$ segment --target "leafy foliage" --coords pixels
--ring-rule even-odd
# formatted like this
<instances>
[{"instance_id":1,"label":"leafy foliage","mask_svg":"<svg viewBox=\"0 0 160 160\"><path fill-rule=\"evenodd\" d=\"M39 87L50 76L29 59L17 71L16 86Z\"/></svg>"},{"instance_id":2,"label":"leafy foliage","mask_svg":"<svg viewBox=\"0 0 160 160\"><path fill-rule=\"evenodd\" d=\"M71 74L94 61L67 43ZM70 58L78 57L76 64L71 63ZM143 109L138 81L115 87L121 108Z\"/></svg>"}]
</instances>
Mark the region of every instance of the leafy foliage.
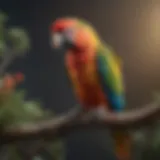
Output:
<instances>
[{"instance_id":1,"label":"leafy foliage","mask_svg":"<svg viewBox=\"0 0 160 160\"><path fill-rule=\"evenodd\" d=\"M0 12L0 61L1 59L0 68L0 127L6 127L11 126L18 125L29 122L35 122L47 118L54 115L51 112L45 111L39 102L33 101L25 101L25 91L16 89L19 84L23 82L24 78L23 73L10 74L6 74L6 69L8 65L12 62L12 60L18 56L23 56L30 47L30 43L29 38L27 32L23 29L15 27L11 28L6 28L5 24L9 18L5 14ZM53 144L44 145L44 148L52 155L54 159L59 160L61 153L63 144L58 139L57 142L49 142ZM21 155L19 149L18 144L12 144L7 146L7 155L9 155L8 160L18 160L25 159ZM36 153L39 154L35 157L32 158L35 160L39 160L43 159L40 153ZM0 159L4 160L1 156L1 149L0 151Z\"/></svg>"},{"instance_id":2,"label":"leafy foliage","mask_svg":"<svg viewBox=\"0 0 160 160\"><path fill-rule=\"evenodd\" d=\"M141 128L137 130L132 134L133 140L133 149L134 147L133 155L134 159L139 160L150 160L154 159L155 160L159 160L160 158L160 125L160 121L158 121L153 124L153 125L146 127ZM153 97L156 102L160 101L160 94L157 92L153 94Z\"/></svg>"},{"instance_id":3,"label":"leafy foliage","mask_svg":"<svg viewBox=\"0 0 160 160\"><path fill-rule=\"evenodd\" d=\"M20 56L26 53L26 52L29 48L30 47L30 43L29 38L27 33L24 29L16 27L8 28L5 25L6 21L7 23L8 18L4 13L0 12L0 55L2 56L6 56L4 55L9 54L5 52L11 52L10 54L13 56Z\"/></svg>"},{"instance_id":4,"label":"leafy foliage","mask_svg":"<svg viewBox=\"0 0 160 160\"><path fill-rule=\"evenodd\" d=\"M26 49L30 48L29 47L29 39L26 33L23 29L17 28L10 28L8 31L8 40L10 41L12 48L12 49L14 52L14 54L18 54L25 53Z\"/></svg>"},{"instance_id":5,"label":"leafy foliage","mask_svg":"<svg viewBox=\"0 0 160 160\"><path fill-rule=\"evenodd\" d=\"M26 122L30 122L38 120L45 117L46 116L44 111L42 109L39 104L33 101L26 101L25 103L24 97L25 99L25 95L23 91L15 91L15 93L12 93L7 99L6 103L3 103L0 110L0 120L1 124L6 125L20 124Z\"/></svg>"}]
</instances>

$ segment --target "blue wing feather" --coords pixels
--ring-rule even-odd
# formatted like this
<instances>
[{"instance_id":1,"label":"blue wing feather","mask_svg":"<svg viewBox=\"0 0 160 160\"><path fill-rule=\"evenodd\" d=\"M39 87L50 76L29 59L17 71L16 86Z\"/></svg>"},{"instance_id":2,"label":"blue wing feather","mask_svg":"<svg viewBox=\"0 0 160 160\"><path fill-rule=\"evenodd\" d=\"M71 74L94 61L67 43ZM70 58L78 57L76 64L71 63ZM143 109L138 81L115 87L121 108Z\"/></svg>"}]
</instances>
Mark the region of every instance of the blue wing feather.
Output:
<instances>
[{"instance_id":1,"label":"blue wing feather","mask_svg":"<svg viewBox=\"0 0 160 160\"><path fill-rule=\"evenodd\" d=\"M125 103L125 96L123 90L122 90L119 92L117 92L116 87L120 87L117 85L124 85L120 83L119 82L120 82L124 83L120 80L117 84L117 81L115 80L116 76L114 76L114 73L111 67L110 63L107 63L107 56L104 57L100 52L98 55L97 53L97 68L99 76L100 84L101 82L102 88L103 90L107 100L109 104L109 107L113 110L117 112L122 111L124 109ZM119 78L121 78L120 76ZM108 76L110 77L107 77Z\"/></svg>"}]
</instances>

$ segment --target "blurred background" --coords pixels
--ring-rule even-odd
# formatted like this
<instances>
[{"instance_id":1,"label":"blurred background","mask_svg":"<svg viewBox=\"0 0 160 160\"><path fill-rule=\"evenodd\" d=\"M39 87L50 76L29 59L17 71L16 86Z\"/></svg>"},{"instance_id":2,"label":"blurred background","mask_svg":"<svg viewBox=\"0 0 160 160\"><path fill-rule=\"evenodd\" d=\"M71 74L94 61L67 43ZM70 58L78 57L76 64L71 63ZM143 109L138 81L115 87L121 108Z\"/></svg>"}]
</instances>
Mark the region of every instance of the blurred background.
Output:
<instances>
[{"instance_id":1,"label":"blurred background","mask_svg":"<svg viewBox=\"0 0 160 160\"><path fill-rule=\"evenodd\" d=\"M65 71L63 61L63 54L57 54L52 51L50 47L49 36L49 26L56 18L66 16L74 16L83 18L91 22L95 27L103 39L114 48L118 55L122 57L123 62L126 87L126 92L128 107L138 107L151 101L153 92L160 90L160 6L160 0L143 0L139 1L129 0L94 0L90 1L78 0L47 0L43 1L35 0L29 0L25 1L17 0L1 0L0 5L0 9L9 15L9 25L24 27L29 33L31 40L31 49L24 59L18 59L10 66L10 70L17 71L22 71L26 76L26 81L22 87L27 89L29 99L39 99L46 108L51 108L57 113L65 112L76 104L75 98L65 76ZM109 138L106 135L108 134L107 130L98 130L93 130L78 131L71 134L65 139L65 145L67 146L66 155L67 160L86 160L84 159L100 160L107 159L109 155L107 153L112 149Z\"/></svg>"}]
</instances>

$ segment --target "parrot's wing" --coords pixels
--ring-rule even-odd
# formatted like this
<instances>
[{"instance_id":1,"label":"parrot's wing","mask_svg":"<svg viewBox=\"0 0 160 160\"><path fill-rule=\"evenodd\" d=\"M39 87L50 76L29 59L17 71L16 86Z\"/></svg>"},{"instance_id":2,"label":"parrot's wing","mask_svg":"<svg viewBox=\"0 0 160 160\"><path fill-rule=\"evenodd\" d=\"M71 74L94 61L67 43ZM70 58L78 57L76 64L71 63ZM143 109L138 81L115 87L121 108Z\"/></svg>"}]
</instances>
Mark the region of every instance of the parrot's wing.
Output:
<instances>
[{"instance_id":1,"label":"parrot's wing","mask_svg":"<svg viewBox=\"0 0 160 160\"><path fill-rule=\"evenodd\" d=\"M124 90L123 79L122 75L121 66L117 58L111 51L107 49L103 49L103 50L98 51L96 59L97 65L97 69L99 77L100 83L105 94L105 95L110 107L114 110L117 111L122 111L125 105L125 99Z\"/></svg>"}]
</instances>

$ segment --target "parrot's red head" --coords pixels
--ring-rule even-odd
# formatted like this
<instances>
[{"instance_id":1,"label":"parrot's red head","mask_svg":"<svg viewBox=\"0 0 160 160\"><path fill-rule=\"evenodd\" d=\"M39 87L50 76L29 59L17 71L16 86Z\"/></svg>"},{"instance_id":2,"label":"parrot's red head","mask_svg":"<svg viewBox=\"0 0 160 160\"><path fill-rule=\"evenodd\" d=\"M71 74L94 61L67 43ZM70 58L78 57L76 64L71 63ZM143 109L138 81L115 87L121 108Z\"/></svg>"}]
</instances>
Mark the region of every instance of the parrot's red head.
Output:
<instances>
[{"instance_id":1,"label":"parrot's red head","mask_svg":"<svg viewBox=\"0 0 160 160\"><path fill-rule=\"evenodd\" d=\"M55 48L62 48L67 47L67 49L74 49L72 48L80 49L84 49L90 47L97 47L100 41L96 33L92 27L87 23L83 21L76 18L60 18L62 19L58 19L54 22L52 24L50 29L51 33L51 39L52 47Z\"/></svg>"}]
</instances>

